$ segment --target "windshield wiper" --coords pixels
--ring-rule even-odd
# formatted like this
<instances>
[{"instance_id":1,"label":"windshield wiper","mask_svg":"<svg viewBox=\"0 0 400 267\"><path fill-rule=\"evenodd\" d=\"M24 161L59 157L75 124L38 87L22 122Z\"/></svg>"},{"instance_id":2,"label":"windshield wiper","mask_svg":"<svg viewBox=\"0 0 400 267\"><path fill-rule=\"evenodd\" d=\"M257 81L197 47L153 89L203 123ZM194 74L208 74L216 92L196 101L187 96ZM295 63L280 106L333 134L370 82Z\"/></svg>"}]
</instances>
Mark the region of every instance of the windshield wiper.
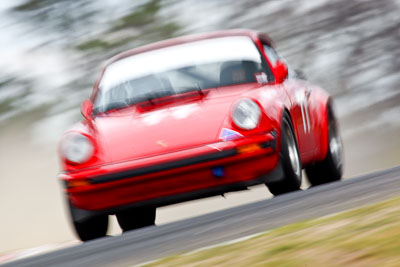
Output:
<instances>
[{"instance_id":1,"label":"windshield wiper","mask_svg":"<svg viewBox=\"0 0 400 267\"><path fill-rule=\"evenodd\" d=\"M107 112L109 110L115 110L124 108L129 106L129 104L128 103L123 101L118 101L120 102L115 102L107 104L106 108Z\"/></svg>"},{"instance_id":2,"label":"windshield wiper","mask_svg":"<svg viewBox=\"0 0 400 267\"><path fill-rule=\"evenodd\" d=\"M132 98L130 102L131 104L135 104L147 101L153 105L154 105L154 101L153 100L164 97L169 96L174 94L174 92L172 91L167 90L163 91L158 91L150 92L138 95Z\"/></svg>"},{"instance_id":3,"label":"windshield wiper","mask_svg":"<svg viewBox=\"0 0 400 267\"><path fill-rule=\"evenodd\" d=\"M117 110L125 108L131 105L126 102L122 101L117 101L119 102L114 102L106 104L107 105L99 106L95 107L93 110L94 115L112 110Z\"/></svg>"},{"instance_id":4,"label":"windshield wiper","mask_svg":"<svg viewBox=\"0 0 400 267\"><path fill-rule=\"evenodd\" d=\"M187 86L189 87L177 87L184 90L182 90L182 91L177 94L192 92L195 91L199 93L199 95L204 96L205 94L199 83L197 81L196 86L191 87Z\"/></svg>"},{"instance_id":5,"label":"windshield wiper","mask_svg":"<svg viewBox=\"0 0 400 267\"><path fill-rule=\"evenodd\" d=\"M198 93L202 96L204 96L205 95L199 83L199 82L196 83L197 87L198 88L196 88Z\"/></svg>"}]
</instances>

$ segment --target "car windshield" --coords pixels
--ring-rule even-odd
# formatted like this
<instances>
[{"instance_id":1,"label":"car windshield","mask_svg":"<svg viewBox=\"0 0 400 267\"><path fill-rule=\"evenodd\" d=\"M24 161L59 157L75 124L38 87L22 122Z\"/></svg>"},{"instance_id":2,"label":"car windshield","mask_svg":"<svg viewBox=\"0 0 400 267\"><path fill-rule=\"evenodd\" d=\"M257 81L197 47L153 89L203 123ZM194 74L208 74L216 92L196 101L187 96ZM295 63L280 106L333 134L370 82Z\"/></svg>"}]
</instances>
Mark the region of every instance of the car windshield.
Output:
<instances>
[{"instance_id":1,"label":"car windshield","mask_svg":"<svg viewBox=\"0 0 400 267\"><path fill-rule=\"evenodd\" d=\"M238 36L236 37L225 37L209 39L172 46L138 54L124 58L113 63L107 67L99 84L99 93L95 103L95 112L104 112L108 110L121 108L144 101L151 101L161 97L180 94L190 91L199 91L205 89L245 83L256 82L255 74L265 72L265 65L262 60L261 55L250 37Z\"/></svg>"}]
</instances>

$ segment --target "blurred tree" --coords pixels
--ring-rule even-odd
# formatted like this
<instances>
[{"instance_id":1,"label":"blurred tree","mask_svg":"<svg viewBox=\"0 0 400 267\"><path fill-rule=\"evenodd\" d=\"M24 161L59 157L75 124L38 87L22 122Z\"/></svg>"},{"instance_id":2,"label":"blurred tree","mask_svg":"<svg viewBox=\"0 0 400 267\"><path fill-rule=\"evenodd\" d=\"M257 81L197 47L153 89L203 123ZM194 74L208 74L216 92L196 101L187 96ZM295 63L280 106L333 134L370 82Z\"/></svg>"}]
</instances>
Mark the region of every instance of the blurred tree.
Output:
<instances>
[{"instance_id":1,"label":"blurred tree","mask_svg":"<svg viewBox=\"0 0 400 267\"><path fill-rule=\"evenodd\" d=\"M67 42L72 42L81 36L86 32L84 25L90 25L94 23L93 17L99 12L99 8L94 5L92 1L82 0L69 1L67 0L29 0L13 8L15 15L21 17L25 23L31 24L32 30L42 32L42 34L47 34L47 39L52 35L51 40L45 40L48 42L56 41Z\"/></svg>"}]
</instances>

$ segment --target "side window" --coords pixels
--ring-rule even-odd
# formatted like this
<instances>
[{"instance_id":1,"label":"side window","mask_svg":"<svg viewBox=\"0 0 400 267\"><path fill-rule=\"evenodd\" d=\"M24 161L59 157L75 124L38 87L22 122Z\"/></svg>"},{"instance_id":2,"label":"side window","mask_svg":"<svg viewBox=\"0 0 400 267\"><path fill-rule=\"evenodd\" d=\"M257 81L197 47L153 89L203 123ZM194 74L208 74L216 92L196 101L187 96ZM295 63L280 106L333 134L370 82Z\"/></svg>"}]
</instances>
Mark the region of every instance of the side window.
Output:
<instances>
[{"instance_id":1,"label":"side window","mask_svg":"<svg viewBox=\"0 0 400 267\"><path fill-rule=\"evenodd\" d=\"M275 78L272 71L263 54L262 51L257 48L258 50L261 62L261 66L262 70L259 70L266 73L268 83L274 82L275 80Z\"/></svg>"},{"instance_id":2,"label":"side window","mask_svg":"<svg viewBox=\"0 0 400 267\"><path fill-rule=\"evenodd\" d=\"M265 53L273 67L275 67L277 62L280 58L277 53L273 48L269 46L264 44L263 46Z\"/></svg>"}]
</instances>

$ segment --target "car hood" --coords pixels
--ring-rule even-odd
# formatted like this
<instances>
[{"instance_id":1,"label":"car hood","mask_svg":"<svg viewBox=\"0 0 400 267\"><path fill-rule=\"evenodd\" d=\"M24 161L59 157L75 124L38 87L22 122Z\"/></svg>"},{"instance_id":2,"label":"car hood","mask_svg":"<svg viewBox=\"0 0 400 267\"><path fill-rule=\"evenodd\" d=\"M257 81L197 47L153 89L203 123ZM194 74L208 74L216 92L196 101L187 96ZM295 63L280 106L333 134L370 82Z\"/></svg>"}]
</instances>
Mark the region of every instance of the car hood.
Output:
<instances>
[{"instance_id":1,"label":"car hood","mask_svg":"<svg viewBox=\"0 0 400 267\"><path fill-rule=\"evenodd\" d=\"M229 88L212 89L204 98L190 101L177 101L170 105L154 109L144 112L139 112L135 107L113 112L109 114L97 117L95 123L97 129L99 145L102 149L106 161L111 162L131 160L182 150L215 142L220 140L219 137L221 127L229 114L233 102L247 91L258 85L240 85Z\"/></svg>"}]
</instances>

